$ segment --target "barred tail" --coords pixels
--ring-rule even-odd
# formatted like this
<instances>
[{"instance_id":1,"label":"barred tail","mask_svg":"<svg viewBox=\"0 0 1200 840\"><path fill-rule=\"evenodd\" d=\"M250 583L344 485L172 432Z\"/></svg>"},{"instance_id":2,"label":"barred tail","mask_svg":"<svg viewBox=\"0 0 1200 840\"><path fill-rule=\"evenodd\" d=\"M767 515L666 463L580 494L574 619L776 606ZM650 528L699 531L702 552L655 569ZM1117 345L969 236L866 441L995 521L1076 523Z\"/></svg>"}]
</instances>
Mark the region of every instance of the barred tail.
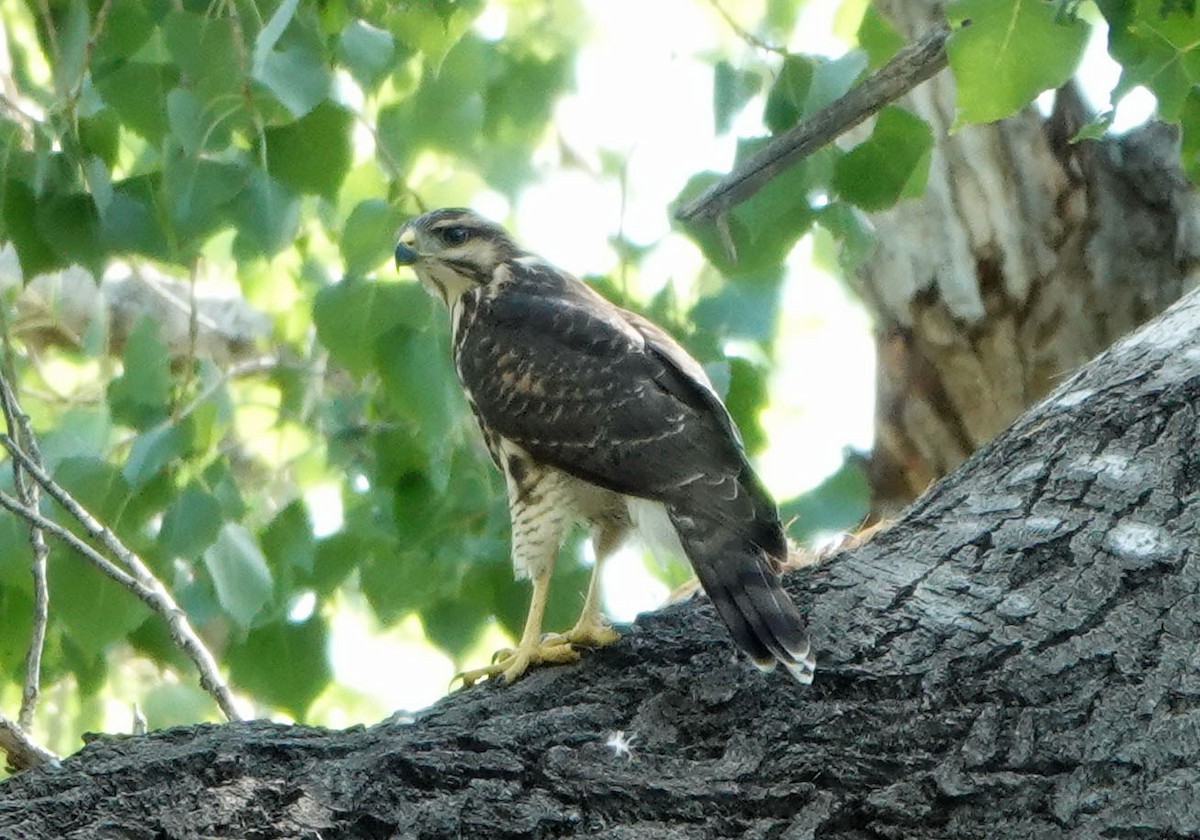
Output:
<instances>
[{"instance_id":1,"label":"barred tail","mask_svg":"<svg viewBox=\"0 0 1200 840\"><path fill-rule=\"evenodd\" d=\"M799 610L781 585L765 550L753 540L717 522L685 514L669 508L668 512L686 554L708 596L736 642L761 669L770 670L780 661L799 683L812 683L816 662L811 650L805 622Z\"/></svg>"}]
</instances>

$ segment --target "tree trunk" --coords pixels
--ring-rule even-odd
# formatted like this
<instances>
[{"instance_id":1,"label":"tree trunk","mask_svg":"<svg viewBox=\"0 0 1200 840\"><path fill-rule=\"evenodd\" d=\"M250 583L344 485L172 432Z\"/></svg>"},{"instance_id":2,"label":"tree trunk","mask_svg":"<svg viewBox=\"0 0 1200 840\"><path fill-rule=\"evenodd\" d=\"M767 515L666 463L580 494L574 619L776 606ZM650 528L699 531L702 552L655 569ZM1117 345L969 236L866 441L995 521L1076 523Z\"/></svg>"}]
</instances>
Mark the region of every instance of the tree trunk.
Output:
<instances>
[{"instance_id":1,"label":"tree trunk","mask_svg":"<svg viewBox=\"0 0 1200 840\"><path fill-rule=\"evenodd\" d=\"M891 516L1009 424L1071 372L1132 329L1159 313L1194 285L1200 258L1200 216L1195 192L1180 167L1177 131L1155 122L1122 136L1072 144L1069 139L1091 118L1072 84L1058 92L1053 114L1046 120L1032 107L1002 122L952 131L955 104L953 78L947 70L914 90L904 104L931 124L936 141L925 195L874 216L879 247L857 274L860 291L876 321L878 352L876 442L869 466L875 515ZM906 37L916 38L941 19L941 3L892 1L879 4Z\"/></svg>"},{"instance_id":2,"label":"tree trunk","mask_svg":"<svg viewBox=\"0 0 1200 840\"><path fill-rule=\"evenodd\" d=\"M810 617L820 669L807 689L780 673L762 674L738 657L707 601L699 599L641 617L620 642L573 665L538 669L512 687L485 685L454 694L411 720L335 732L261 722L176 728L133 738L101 738L55 767L31 770L0 785L0 836L6 838L335 838L339 837L894 838L1182 837L1200 834L1200 674L1196 665L1200 624L1200 299L1197 292L1089 365L923 497L903 520L864 546L789 576L787 586Z\"/></svg>"}]
</instances>

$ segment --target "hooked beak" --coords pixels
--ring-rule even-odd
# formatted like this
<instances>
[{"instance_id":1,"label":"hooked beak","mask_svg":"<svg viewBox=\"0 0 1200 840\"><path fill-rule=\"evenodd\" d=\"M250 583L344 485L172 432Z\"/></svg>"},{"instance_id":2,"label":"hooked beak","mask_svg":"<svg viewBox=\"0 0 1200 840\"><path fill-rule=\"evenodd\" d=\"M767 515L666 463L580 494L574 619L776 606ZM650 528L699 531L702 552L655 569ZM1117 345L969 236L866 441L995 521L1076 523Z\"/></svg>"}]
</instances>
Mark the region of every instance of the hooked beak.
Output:
<instances>
[{"instance_id":1,"label":"hooked beak","mask_svg":"<svg viewBox=\"0 0 1200 840\"><path fill-rule=\"evenodd\" d=\"M420 259L420 254L415 249L401 241L396 246L394 255L395 259L395 263L398 268L402 266L412 265Z\"/></svg>"}]
</instances>

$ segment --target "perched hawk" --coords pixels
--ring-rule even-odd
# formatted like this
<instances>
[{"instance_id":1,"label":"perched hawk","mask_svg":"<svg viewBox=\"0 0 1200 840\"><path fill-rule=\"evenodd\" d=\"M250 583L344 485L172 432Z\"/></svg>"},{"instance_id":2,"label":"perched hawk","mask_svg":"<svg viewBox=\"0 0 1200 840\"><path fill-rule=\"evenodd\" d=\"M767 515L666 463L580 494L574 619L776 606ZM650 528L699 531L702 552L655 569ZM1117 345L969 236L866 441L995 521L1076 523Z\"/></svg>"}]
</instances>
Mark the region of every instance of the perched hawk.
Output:
<instances>
[{"instance_id":1,"label":"perched hawk","mask_svg":"<svg viewBox=\"0 0 1200 840\"><path fill-rule=\"evenodd\" d=\"M402 229L395 252L396 265L411 265L423 286L440 297L450 310L454 364L492 456L506 478L512 524L512 559L517 577L532 579L532 602L518 647L498 653L492 665L461 674L466 685L495 674L514 681L533 663L574 661L577 648L606 645L619 637L600 615L598 584L602 561L634 530L649 544L685 556L737 644L763 669L781 661L799 682L810 683L815 666L803 618L776 578L788 550L776 507L747 461L738 432L699 364L660 328L639 315L613 305L579 280L522 250L502 228L466 209L441 209L413 218ZM568 528L577 521L589 526L597 558L582 613L571 631L543 636L541 625L551 570Z\"/></svg>"}]
</instances>

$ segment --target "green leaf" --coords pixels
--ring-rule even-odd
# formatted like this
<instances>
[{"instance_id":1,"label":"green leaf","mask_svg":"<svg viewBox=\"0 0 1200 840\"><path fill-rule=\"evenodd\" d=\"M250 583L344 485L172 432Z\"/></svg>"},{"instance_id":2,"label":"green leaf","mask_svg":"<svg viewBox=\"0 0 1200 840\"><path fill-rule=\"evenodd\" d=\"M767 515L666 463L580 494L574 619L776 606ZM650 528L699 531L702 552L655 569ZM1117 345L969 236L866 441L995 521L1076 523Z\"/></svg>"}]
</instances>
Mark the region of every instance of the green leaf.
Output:
<instances>
[{"instance_id":1,"label":"green leaf","mask_svg":"<svg viewBox=\"0 0 1200 840\"><path fill-rule=\"evenodd\" d=\"M444 651L457 663L475 644L488 617L478 603L469 603L460 598L448 598L428 604L421 610L420 617L426 637L436 646Z\"/></svg>"},{"instance_id":2,"label":"green leaf","mask_svg":"<svg viewBox=\"0 0 1200 840\"><path fill-rule=\"evenodd\" d=\"M866 54L861 50L853 50L835 59L822 59L817 61L814 66L812 83L809 87L804 106L805 115L811 114L824 107L843 95L850 89L867 68L868 60Z\"/></svg>"},{"instance_id":3,"label":"green leaf","mask_svg":"<svg viewBox=\"0 0 1200 840\"><path fill-rule=\"evenodd\" d=\"M1185 102L1180 115L1180 121L1182 130L1181 159L1184 168L1193 184L1200 183L1200 91L1193 90Z\"/></svg>"},{"instance_id":4,"label":"green leaf","mask_svg":"<svg viewBox=\"0 0 1200 840\"><path fill-rule=\"evenodd\" d=\"M836 238L840 246L838 254L838 264L845 276L849 277L874 250L876 244L874 229L869 220L861 211L850 205L840 202L832 202L818 212L817 222Z\"/></svg>"},{"instance_id":5,"label":"green leaf","mask_svg":"<svg viewBox=\"0 0 1200 840\"><path fill-rule=\"evenodd\" d=\"M159 424L139 434L134 440L122 473L132 487L140 487L159 475L166 466L185 456L191 448L193 439L191 424L185 420L180 423Z\"/></svg>"},{"instance_id":6,"label":"green leaf","mask_svg":"<svg viewBox=\"0 0 1200 840\"><path fill-rule=\"evenodd\" d=\"M781 520L790 524L788 530L793 539L803 543L822 533L851 530L860 524L869 511L870 487L860 459L847 459L840 468L812 490L780 505Z\"/></svg>"},{"instance_id":7,"label":"green leaf","mask_svg":"<svg viewBox=\"0 0 1200 840\"><path fill-rule=\"evenodd\" d=\"M352 571L358 567L366 552L361 537L351 532L341 531L316 542L313 563L312 585L317 594L323 596L332 593Z\"/></svg>"},{"instance_id":8,"label":"green leaf","mask_svg":"<svg viewBox=\"0 0 1200 840\"><path fill-rule=\"evenodd\" d=\"M43 240L49 243L58 254L62 264L75 263L85 267L98 276L102 271L105 252L101 241L100 224L96 206L91 196L83 193L52 193L37 203L36 218L37 227Z\"/></svg>"},{"instance_id":9,"label":"green leaf","mask_svg":"<svg viewBox=\"0 0 1200 840\"><path fill-rule=\"evenodd\" d=\"M244 642L231 647L224 657L231 670L232 682L242 690L251 692L257 700L282 709L297 720L303 720L311 704L330 682L332 674L328 651L328 627L322 616L314 615L304 622L277 621L251 630Z\"/></svg>"},{"instance_id":10,"label":"green leaf","mask_svg":"<svg viewBox=\"0 0 1200 840\"><path fill-rule=\"evenodd\" d=\"M431 301L418 285L411 283L380 283L349 280L323 288L315 298L313 316L319 338L337 363L356 375L363 375L375 364L376 346L380 338L399 326L424 326L431 314Z\"/></svg>"},{"instance_id":11,"label":"green leaf","mask_svg":"<svg viewBox=\"0 0 1200 840\"><path fill-rule=\"evenodd\" d=\"M482 2L452 2L448 4L445 0L435 2L413 3L398 6L389 17L389 27L396 40L409 46L413 52L421 54L429 64L434 73L438 72L445 57L467 31L472 21L482 7Z\"/></svg>"},{"instance_id":12,"label":"green leaf","mask_svg":"<svg viewBox=\"0 0 1200 840\"><path fill-rule=\"evenodd\" d=\"M990 122L1007 117L1029 103L1042 91L1059 87L1071 77L1082 55L1090 30L1088 24L1076 17L1058 20L1053 5L1042 0L956 0L946 10L948 20L955 28L947 44L950 65L957 85L955 130L967 124Z\"/></svg>"},{"instance_id":13,"label":"green leaf","mask_svg":"<svg viewBox=\"0 0 1200 840\"><path fill-rule=\"evenodd\" d=\"M260 535L260 543L270 566L277 578L293 570L300 572L307 576L314 571L315 547L311 522L303 500L295 499L278 512Z\"/></svg>"},{"instance_id":14,"label":"green leaf","mask_svg":"<svg viewBox=\"0 0 1200 840\"><path fill-rule=\"evenodd\" d=\"M141 0L116 0L110 3L104 26L99 30L96 41L92 67L103 67L120 60L132 58L158 33L157 24L150 6Z\"/></svg>"},{"instance_id":15,"label":"green leaf","mask_svg":"<svg viewBox=\"0 0 1200 840\"><path fill-rule=\"evenodd\" d=\"M230 520L239 520L243 518L247 508L240 491L238 481L231 470L228 461L223 457L219 457L202 473L203 485L218 501L224 518Z\"/></svg>"},{"instance_id":16,"label":"green leaf","mask_svg":"<svg viewBox=\"0 0 1200 840\"><path fill-rule=\"evenodd\" d=\"M101 403L96 406L72 406L57 416L52 427L40 434L42 460L52 472L59 462L67 458L83 455L93 456L108 449L109 436L113 431L113 422L108 415L108 408Z\"/></svg>"},{"instance_id":17,"label":"green leaf","mask_svg":"<svg viewBox=\"0 0 1200 840\"><path fill-rule=\"evenodd\" d=\"M150 616L149 610L136 596L108 578L66 548L52 546L48 566L48 583L53 599L55 619L61 622L70 638L87 657L94 657L111 644L123 638Z\"/></svg>"},{"instance_id":18,"label":"green leaf","mask_svg":"<svg viewBox=\"0 0 1200 840\"><path fill-rule=\"evenodd\" d=\"M256 75L261 73L270 55L294 17L299 4L299 0L282 0L275 8L271 16L259 32L255 40L253 55L253 71Z\"/></svg>"},{"instance_id":19,"label":"green leaf","mask_svg":"<svg viewBox=\"0 0 1200 840\"><path fill-rule=\"evenodd\" d=\"M901 108L890 105L879 113L871 137L841 156L835 163L832 185L841 197L865 210L876 211L892 206L902 195L923 190L933 143L932 131L926 122Z\"/></svg>"},{"instance_id":20,"label":"green leaf","mask_svg":"<svg viewBox=\"0 0 1200 840\"><path fill-rule=\"evenodd\" d=\"M167 348L159 338L157 322L145 316L140 319L127 339L123 355L123 374L111 382L108 388L108 402L114 420L144 430L162 421L167 417L171 403L172 383Z\"/></svg>"},{"instance_id":21,"label":"green leaf","mask_svg":"<svg viewBox=\"0 0 1200 840\"><path fill-rule=\"evenodd\" d=\"M250 532L238 522L227 522L221 529L215 541L204 553L204 561L214 584L220 604L227 614L241 627L248 628L267 604L273 590L273 579L263 554Z\"/></svg>"},{"instance_id":22,"label":"green leaf","mask_svg":"<svg viewBox=\"0 0 1200 840\"><path fill-rule=\"evenodd\" d=\"M394 251L396 234L405 215L400 209L378 198L363 200L355 207L347 220L341 242L341 249L347 275L356 276L364 275L387 261Z\"/></svg>"},{"instance_id":23,"label":"green leaf","mask_svg":"<svg viewBox=\"0 0 1200 840\"><path fill-rule=\"evenodd\" d=\"M253 74L287 110L295 117L303 117L329 95L332 78L328 68L321 55L307 46L295 45L281 51L270 51L261 67Z\"/></svg>"},{"instance_id":24,"label":"green leaf","mask_svg":"<svg viewBox=\"0 0 1200 840\"><path fill-rule=\"evenodd\" d=\"M26 591L10 586L0 585L0 691L3 691L6 681L16 685L24 671L24 663L32 627L33 599ZM3 568L4 561L0 561L0 579L3 579Z\"/></svg>"},{"instance_id":25,"label":"green leaf","mask_svg":"<svg viewBox=\"0 0 1200 840\"><path fill-rule=\"evenodd\" d=\"M162 549L168 556L190 558L197 557L215 541L220 531L223 521L219 502L196 481L186 486L166 511L158 538Z\"/></svg>"},{"instance_id":26,"label":"green leaf","mask_svg":"<svg viewBox=\"0 0 1200 840\"><path fill-rule=\"evenodd\" d=\"M691 318L698 330L714 337L751 339L766 344L773 339L776 327L782 272L777 266L756 273L738 276L737 281L724 283L715 294L702 298L692 309Z\"/></svg>"},{"instance_id":27,"label":"green leaf","mask_svg":"<svg viewBox=\"0 0 1200 840\"><path fill-rule=\"evenodd\" d=\"M441 454L447 441L443 432L451 426L461 402L449 352L444 346L442 335L431 330L417 331L398 327L376 344L378 369L389 403L400 416L412 423L418 431L420 441L428 447L431 453Z\"/></svg>"},{"instance_id":28,"label":"green leaf","mask_svg":"<svg viewBox=\"0 0 1200 840\"><path fill-rule=\"evenodd\" d=\"M62 93L74 90L83 76L91 27L88 3L84 0L68 0L66 12L57 22L56 33L57 60L51 68L55 74L58 90Z\"/></svg>"},{"instance_id":29,"label":"green leaf","mask_svg":"<svg viewBox=\"0 0 1200 840\"><path fill-rule=\"evenodd\" d=\"M178 82L178 71L172 66L130 61L116 64L94 76L94 84L104 101L120 115L125 126L152 143L160 142L168 129L166 110L162 106L168 93Z\"/></svg>"},{"instance_id":30,"label":"green leaf","mask_svg":"<svg viewBox=\"0 0 1200 840\"><path fill-rule=\"evenodd\" d=\"M185 77L189 90L207 107L215 112L241 108L243 100L242 49L238 41L237 25L231 17L174 10L167 15L163 25L166 46Z\"/></svg>"},{"instance_id":31,"label":"green leaf","mask_svg":"<svg viewBox=\"0 0 1200 840\"><path fill-rule=\"evenodd\" d=\"M293 192L261 170L251 170L248 182L232 202L231 209L238 233L236 251L246 256L273 256L293 243L300 221L300 206L298 198Z\"/></svg>"},{"instance_id":32,"label":"green leaf","mask_svg":"<svg viewBox=\"0 0 1200 840\"><path fill-rule=\"evenodd\" d=\"M867 4L857 32L858 43L867 54L869 67L873 69L881 66L897 52L904 44L904 40L891 23L878 9L874 4Z\"/></svg>"},{"instance_id":33,"label":"green leaf","mask_svg":"<svg viewBox=\"0 0 1200 840\"><path fill-rule=\"evenodd\" d=\"M79 119L79 137L82 151L98 158L108 167L112 167L116 162L118 153L121 121L113 109L105 108L91 116Z\"/></svg>"},{"instance_id":34,"label":"green leaf","mask_svg":"<svg viewBox=\"0 0 1200 840\"><path fill-rule=\"evenodd\" d=\"M107 678L107 657L101 652L93 652L80 646L74 634L65 631L62 636L61 645L64 666L74 677L78 694L85 699L96 695L103 687Z\"/></svg>"},{"instance_id":35,"label":"green leaf","mask_svg":"<svg viewBox=\"0 0 1200 840\"><path fill-rule=\"evenodd\" d=\"M338 60L348 68L356 81L366 89L374 88L394 62L396 52L394 40L388 32L377 28L362 20L353 20L343 29L338 39L337 50Z\"/></svg>"},{"instance_id":36,"label":"green leaf","mask_svg":"<svg viewBox=\"0 0 1200 840\"><path fill-rule=\"evenodd\" d=\"M331 200L335 199L352 161L352 137L353 117L347 110L329 101L324 101L305 116L285 126L265 130L268 173L282 184L296 192L318 194Z\"/></svg>"},{"instance_id":37,"label":"green leaf","mask_svg":"<svg viewBox=\"0 0 1200 840\"><path fill-rule=\"evenodd\" d=\"M736 69L729 62L722 60L715 65L714 72L713 101L714 121L717 134L723 134L728 132L735 117L747 103L758 91L761 85L761 77L755 72Z\"/></svg>"},{"instance_id":38,"label":"green leaf","mask_svg":"<svg viewBox=\"0 0 1200 840\"><path fill-rule=\"evenodd\" d=\"M422 551L390 551L383 545L377 545L362 561L360 568L362 587L374 613L385 624L392 624L400 618L447 594L447 585L443 568Z\"/></svg>"},{"instance_id":39,"label":"green leaf","mask_svg":"<svg viewBox=\"0 0 1200 840\"><path fill-rule=\"evenodd\" d=\"M37 204L34 194L24 182L11 179L4 184L2 212L5 232L14 245L20 263L23 279L27 283L36 276L65 266L63 259L44 235L41 227L37 222Z\"/></svg>"},{"instance_id":40,"label":"green leaf","mask_svg":"<svg viewBox=\"0 0 1200 840\"><path fill-rule=\"evenodd\" d=\"M196 684L160 681L148 687L139 698L139 706L146 719L148 729L152 731L174 726L193 725L198 721L211 719L214 712L212 698Z\"/></svg>"},{"instance_id":41,"label":"green leaf","mask_svg":"<svg viewBox=\"0 0 1200 840\"><path fill-rule=\"evenodd\" d=\"M186 240L196 240L198 244L228 222L222 211L230 206L245 183L246 174L243 168L235 164L218 162L199 157L169 143L163 161L162 193L172 225L180 237Z\"/></svg>"},{"instance_id":42,"label":"green leaf","mask_svg":"<svg viewBox=\"0 0 1200 840\"><path fill-rule=\"evenodd\" d=\"M739 357L732 357L728 359L730 367L730 382L728 391L725 396L725 403L741 434L746 451L752 455L758 453L766 445L767 437L760 420L760 415L768 400L767 380L769 372L766 368Z\"/></svg>"},{"instance_id":43,"label":"green leaf","mask_svg":"<svg viewBox=\"0 0 1200 840\"><path fill-rule=\"evenodd\" d=\"M161 176L154 174L124 179L113 184L113 197L101 221L101 230L107 249L113 253L131 253L165 261L175 261L178 255L168 242L166 233L157 210L151 210L159 205Z\"/></svg>"},{"instance_id":44,"label":"green leaf","mask_svg":"<svg viewBox=\"0 0 1200 840\"><path fill-rule=\"evenodd\" d=\"M1144 85L1152 91L1158 100L1158 116L1166 121L1175 122L1181 118L1184 104L1200 77L1200 24L1193 9L1156 0L1139 0L1135 3L1098 3L1110 24L1109 51L1122 66L1124 72L1111 98L1116 102L1137 85Z\"/></svg>"},{"instance_id":45,"label":"green leaf","mask_svg":"<svg viewBox=\"0 0 1200 840\"><path fill-rule=\"evenodd\" d=\"M132 490L116 466L92 455L88 457L73 457L63 459L54 472L54 479L94 516L114 529L132 496Z\"/></svg>"},{"instance_id":46,"label":"green leaf","mask_svg":"<svg viewBox=\"0 0 1200 840\"><path fill-rule=\"evenodd\" d=\"M781 133L796 123L803 114L814 72L812 60L805 56L790 54L785 58L778 75L768 94L764 112L764 122L773 134Z\"/></svg>"}]
</instances>

